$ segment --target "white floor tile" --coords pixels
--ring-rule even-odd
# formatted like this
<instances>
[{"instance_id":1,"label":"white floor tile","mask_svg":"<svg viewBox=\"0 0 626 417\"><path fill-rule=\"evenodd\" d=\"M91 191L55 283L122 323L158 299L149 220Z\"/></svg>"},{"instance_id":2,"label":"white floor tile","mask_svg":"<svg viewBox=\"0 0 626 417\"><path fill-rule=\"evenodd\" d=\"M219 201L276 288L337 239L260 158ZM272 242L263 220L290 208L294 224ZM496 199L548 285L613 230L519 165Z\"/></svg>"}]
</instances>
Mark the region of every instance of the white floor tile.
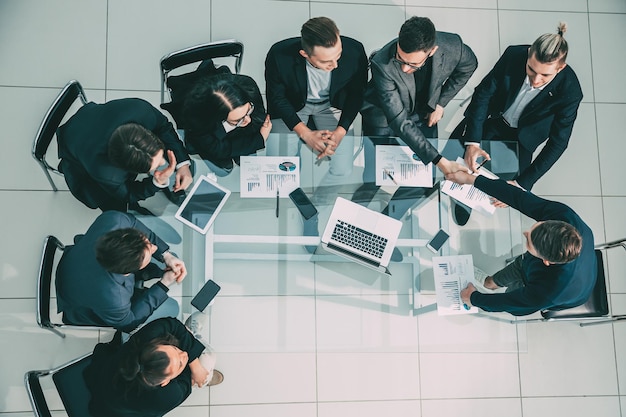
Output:
<instances>
[{"instance_id":1,"label":"white floor tile","mask_svg":"<svg viewBox=\"0 0 626 417\"><path fill-rule=\"evenodd\" d=\"M617 395L617 376L615 370L615 353L612 341L613 337L611 326L600 325L581 328L575 323L536 323L527 325L528 353L520 353L520 372L523 396L568 396L591 395Z\"/></svg>"},{"instance_id":2,"label":"white floor tile","mask_svg":"<svg viewBox=\"0 0 626 417\"><path fill-rule=\"evenodd\" d=\"M377 417L382 415L419 417L423 415L420 412L420 401L415 400L411 401L384 401L342 402L329 402L319 403L317 417L338 417L349 416L372 417Z\"/></svg>"},{"instance_id":3,"label":"white floor tile","mask_svg":"<svg viewBox=\"0 0 626 417\"><path fill-rule=\"evenodd\" d=\"M620 156L626 149L626 144L622 141L617 139L621 137L621 126L619 122L626 111L626 104L596 104L596 108L598 131L598 136L602 189L603 195L607 196L626 196L626 186L620 175L616 175L615 166L621 166L622 160Z\"/></svg>"},{"instance_id":4,"label":"white floor tile","mask_svg":"<svg viewBox=\"0 0 626 417\"><path fill-rule=\"evenodd\" d=\"M589 4L589 11L592 12L609 13L613 12L622 13L626 13L626 4L620 0L597 0Z\"/></svg>"},{"instance_id":5,"label":"white floor tile","mask_svg":"<svg viewBox=\"0 0 626 417\"><path fill-rule=\"evenodd\" d=\"M317 344L318 352L359 352L363 351L388 352L417 352L418 345L417 332L417 319L409 314L411 308L408 304L409 296L382 296L318 296L316 306Z\"/></svg>"},{"instance_id":6,"label":"white floor tile","mask_svg":"<svg viewBox=\"0 0 626 417\"><path fill-rule=\"evenodd\" d=\"M264 404L242 405L214 405L210 407L210 417L246 417L255 415L257 416L290 417L294 416L305 417L317 417L316 403L300 403L298 404Z\"/></svg>"},{"instance_id":7,"label":"white floor tile","mask_svg":"<svg viewBox=\"0 0 626 417\"><path fill-rule=\"evenodd\" d=\"M340 401L377 400L407 400L419 398L419 366L417 353L317 353L317 383L318 401Z\"/></svg>"},{"instance_id":8,"label":"white floor tile","mask_svg":"<svg viewBox=\"0 0 626 417\"><path fill-rule=\"evenodd\" d=\"M315 375L315 354L311 353L222 353L218 352L217 368L224 373L225 378L223 383L211 389L211 405L250 404L310 402L316 401Z\"/></svg>"},{"instance_id":9,"label":"white floor tile","mask_svg":"<svg viewBox=\"0 0 626 417\"><path fill-rule=\"evenodd\" d=\"M555 417L580 417L592 415L605 416L620 416L620 404L619 397L615 396L608 396L606 397L578 397L556 398L522 398L522 405L524 417L541 417L549 415Z\"/></svg>"},{"instance_id":10,"label":"white floor tile","mask_svg":"<svg viewBox=\"0 0 626 417\"><path fill-rule=\"evenodd\" d=\"M470 4L462 0L446 0L442 1L434 0L406 0L407 6L417 6L440 7L448 7L469 8L483 8L487 9L489 8L494 9L498 7L497 0L480 0L473 2Z\"/></svg>"},{"instance_id":11,"label":"white floor tile","mask_svg":"<svg viewBox=\"0 0 626 417\"><path fill-rule=\"evenodd\" d=\"M593 60L594 87L596 91L596 100L605 103L624 103L626 94L626 84L623 82L614 82L621 79L618 68L623 67L626 63L626 51L620 48L616 50L606 43L606 39L623 39L626 35L626 14L616 14L593 13L589 15L589 20L591 44L591 53Z\"/></svg>"},{"instance_id":12,"label":"white floor tile","mask_svg":"<svg viewBox=\"0 0 626 417\"><path fill-rule=\"evenodd\" d=\"M545 2L538 0L523 1L521 0L499 0L498 5L498 9L531 10L535 11L539 10L563 12L567 11L578 12L587 12L587 3L583 0L561 0L549 2Z\"/></svg>"},{"instance_id":13,"label":"white floor tile","mask_svg":"<svg viewBox=\"0 0 626 417\"><path fill-rule=\"evenodd\" d=\"M422 398L427 399L480 398L516 397L520 394L519 384L517 354L495 353L456 354L452 353L420 353L420 378Z\"/></svg>"},{"instance_id":14,"label":"white floor tile","mask_svg":"<svg viewBox=\"0 0 626 417\"><path fill-rule=\"evenodd\" d=\"M521 411L520 400L516 398L497 398L495 399L473 399L443 400L422 400L422 417L454 416L461 415L468 417L499 417L503 416L512 417L522 417Z\"/></svg>"},{"instance_id":15,"label":"white floor tile","mask_svg":"<svg viewBox=\"0 0 626 417\"><path fill-rule=\"evenodd\" d=\"M189 406L184 403L184 404L168 413L168 416L177 417L209 417L209 411L207 406Z\"/></svg>"}]
</instances>

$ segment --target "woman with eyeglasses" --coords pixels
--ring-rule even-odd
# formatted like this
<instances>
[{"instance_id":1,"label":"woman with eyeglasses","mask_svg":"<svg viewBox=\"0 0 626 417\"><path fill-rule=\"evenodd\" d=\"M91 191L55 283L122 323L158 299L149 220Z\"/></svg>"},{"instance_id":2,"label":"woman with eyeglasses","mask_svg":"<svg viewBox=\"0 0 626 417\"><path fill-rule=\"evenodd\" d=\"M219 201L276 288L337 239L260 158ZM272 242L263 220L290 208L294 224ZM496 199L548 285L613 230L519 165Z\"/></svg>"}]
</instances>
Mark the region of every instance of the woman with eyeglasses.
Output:
<instances>
[{"instance_id":1,"label":"woman with eyeglasses","mask_svg":"<svg viewBox=\"0 0 626 417\"><path fill-rule=\"evenodd\" d=\"M113 342L97 344L93 354L92 362L83 374L91 393L90 410L92 415L98 417L128 417L133 416L152 417L162 416L182 403L191 393L193 385L199 387L217 385L224 380L223 374L213 368L215 363L215 354L197 338L180 322L174 318L161 318L147 324L130 337L129 341L121 346L116 336Z\"/></svg>"},{"instance_id":2,"label":"woman with eyeglasses","mask_svg":"<svg viewBox=\"0 0 626 417\"><path fill-rule=\"evenodd\" d=\"M253 79L245 75L229 74L220 74L200 78L184 99L182 110L182 118L184 125L186 147L190 153L200 155L217 176L225 176L230 173L235 163L239 164L240 156L250 155L263 148L271 130L271 121L266 114L259 88Z\"/></svg>"}]
</instances>

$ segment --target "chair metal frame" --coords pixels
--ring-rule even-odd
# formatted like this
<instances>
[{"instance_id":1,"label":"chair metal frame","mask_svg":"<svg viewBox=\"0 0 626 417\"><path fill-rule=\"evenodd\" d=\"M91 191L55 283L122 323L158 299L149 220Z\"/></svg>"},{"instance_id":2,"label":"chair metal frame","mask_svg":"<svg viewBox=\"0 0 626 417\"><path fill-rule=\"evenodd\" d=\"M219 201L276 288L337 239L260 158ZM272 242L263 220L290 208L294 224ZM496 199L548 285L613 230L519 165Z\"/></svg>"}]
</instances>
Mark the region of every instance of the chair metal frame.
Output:
<instances>
[{"instance_id":1,"label":"chair metal frame","mask_svg":"<svg viewBox=\"0 0 626 417\"><path fill-rule=\"evenodd\" d=\"M610 307L608 303L608 294L606 290L606 282L605 280L603 294L600 295L604 297L603 303L606 303L607 309L605 315L601 312L596 315L591 315L577 316L574 312L568 317L550 317L550 310L545 310L541 312L542 316L541 318L515 320L511 320L510 323L550 322L565 321L573 321L578 322L581 327L619 321L626 320L626 315L612 315L610 312ZM605 261L601 251L617 247L621 247L626 251L626 238L599 244L595 246L595 251L600 253L599 260ZM604 264L598 265L598 269L602 268L602 277L598 276L598 279L602 278L606 280ZM558 312L565 313L571 309L558 310ZM576 310L579 307L575 307L570 310Z\"/></svg>"},{"instance_id":2,"label":"chair metal frame","mask_svg":"<svg viewBox=\"0 0 626 417\"><path fill-rule=\"evenodd\" d=\"M40 377L51 376L67 412L69 417L90 417L90 414L86 414L82 409L80 415L71 413L68 408L74 409L72 399L65 395L64 390L59 390L60 381L55 376L57 373L79 364L84 360L91 357L92 353L90 352L58 367L45 370L34 370L26 372L24 376L24 381L26 389L35 417L52 417L50 410L41 386Z\"/></svg>"},{"instance_id":3,"label":"chair metal frame","mask_svg":"<svg viewBox=\"0 0 626 417\"><path fill-rule=\"evenodd\" d=\"M161 79L161 103L164 103L165 95L167 88L167 78L169 73L173 70L180 67L197 62L201 62L208 59L227 57L231 57L235 58L235 73L239 75L243 58L244 47L242 43L235 39L229 39L196 45L172 52L162 57L160 61Z\"/></svg>"},{"instance_id":4,"label":"chair metal frame","mask_svg":"<svg viewBox=\"0 0 626 417\"><path fill-rule=\"evenodd\" d=\"M77 325L51 322L50 311L51 289L53 277L53 271L55 255L57 251L64 251L65 247L55 236L50 235L45 238L42 253L37 282L37 295L36 299L37 307L36 315L37 323L40 328L48 330L63 338L67 337L59 328L87 330L113 330L113 327L82 325Z\"/></svg>"},{"instance_id":5,"label":"chair metal frame","mask_svg":"<svg viewBox=\"0 0 626 417\"><path fill-rule=\"evenodd\" d=\"M83 88L77 80L70 80L63 88L50 106L41 123L34 140L32 150L32 155L41 167L51 186L54 191L59 191L51 176L50 172L63 176L59 170L48 163L46 159L46 153L63 119L78 97L84 105L88 103L87 98Z\"/></svg>"}]
</instances>

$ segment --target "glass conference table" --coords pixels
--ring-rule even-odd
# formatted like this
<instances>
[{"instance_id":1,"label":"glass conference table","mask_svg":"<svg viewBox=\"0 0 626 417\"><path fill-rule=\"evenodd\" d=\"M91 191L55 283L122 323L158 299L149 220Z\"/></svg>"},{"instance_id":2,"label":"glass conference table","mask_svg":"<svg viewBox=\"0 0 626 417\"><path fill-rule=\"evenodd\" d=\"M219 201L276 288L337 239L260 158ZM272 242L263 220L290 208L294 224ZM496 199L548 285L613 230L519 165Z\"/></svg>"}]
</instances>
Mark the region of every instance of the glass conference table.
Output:
<instances>
[{"instance_id":1,"label":"glass conference table","mask_svg":"<svg viewBox=\"0 0 626 417\"><path fill-rule=\"evenodd\" d=\"M318 236L309 229L304 237L304 221L294 203L285 195L280 198L278 214L276 198L242 198L239 166L227 177L218 178L218 182L233 192L208 233L203 235L180 223L173 216L177 208L160 195L145 203L158 217L141 219L170 245L186 263L189 272L180 289L183 314L193 311L188 302L209 277L223 286L221 295L250 289L250 293L299 293L332 294L339 288L341 292L393 291L398 297L407 298L411 310L418 311L421 306L420 295L434 293L432 257L436 256L425 245L441 228L451 236L440 251L441 255L472 254L476 266L489 271L503 267L506 259L522 251L522 216L514 209L499 209L492 215L473 212L467 226L458 226L452 219L451 198L440 191L441 171L433 168L433 188L400 187L396 184L376 187L371 182L375 176L375 147L382 145L399 145L394 138L355 137L353 169L349 175L339 177L328 174L329 161L317 162L312 152L303 145L301 151L301 186L318 210ZM397 246L403 260L389 264L390 277L325 251L319 243L335 200L339 196L358 202L379 213L388 206L388 214L403 222ZM517 143L483 142L482 147L493 159L483 166L504 179L512 179L517 169ZM450 161L462 155L463 148L457 140L431 139L431 143ZM196 159L196 176L209 173L206 164ZM267 141L284 139L284 134L271 134Z\"/></svg>"}]
</instances>

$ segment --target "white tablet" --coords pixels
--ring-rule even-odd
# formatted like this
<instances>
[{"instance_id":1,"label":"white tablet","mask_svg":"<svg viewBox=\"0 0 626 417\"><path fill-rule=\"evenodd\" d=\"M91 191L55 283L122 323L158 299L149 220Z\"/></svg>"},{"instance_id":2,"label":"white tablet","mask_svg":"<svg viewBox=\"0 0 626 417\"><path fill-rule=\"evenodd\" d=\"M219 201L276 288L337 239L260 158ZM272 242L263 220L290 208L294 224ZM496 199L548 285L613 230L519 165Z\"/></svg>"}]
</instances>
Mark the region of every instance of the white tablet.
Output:
<instances>
[{"instance_id":1,"label":"white tablet","mask_svg":"<svg viewBox=\"0 0 626 417\"><path fill-rule=\"evenodd\" d=\"M174 217L200 233L205 234L211 226L230 195L231 191L211 180L205 176L200 176L176 213Z\"/></svg>"}]
</instances>

